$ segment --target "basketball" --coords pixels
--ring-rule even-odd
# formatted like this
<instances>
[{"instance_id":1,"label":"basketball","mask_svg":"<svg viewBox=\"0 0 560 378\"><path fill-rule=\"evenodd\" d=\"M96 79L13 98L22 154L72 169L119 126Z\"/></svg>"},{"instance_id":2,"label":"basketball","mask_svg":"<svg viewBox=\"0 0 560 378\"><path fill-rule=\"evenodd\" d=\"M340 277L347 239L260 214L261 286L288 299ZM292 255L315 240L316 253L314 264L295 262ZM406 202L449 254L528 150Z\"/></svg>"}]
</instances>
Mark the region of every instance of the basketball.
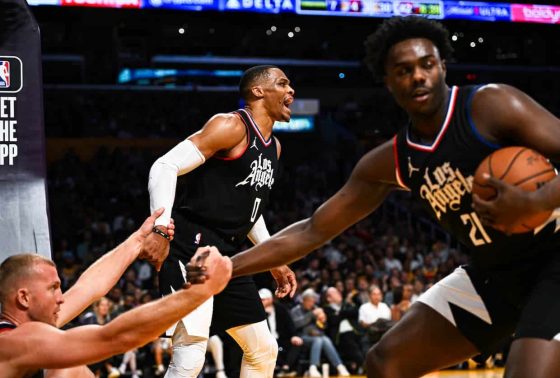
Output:
<instances>
[{"instance_id":1,"label":"basketball","mask_svg":"<svg viewBox=\"0 0 560 378\"><path fill-rule=\"evenodd\" d=\"M556 177L556 170L547 158L530 148L513 146L500 149L494 152L484 159L478 167L475 173L473 184L473 194L477 194L481 199L488 200L493 199L497 194L496 188L488 184L483 184L484 181L482 175L487 172L491 177L499 179L507 183L521 188L526 191L534 191L541 187L549 181ZM544 211L527 217L513 227L511 233L522 233L530 231L542 224L550 217L552 211Z\"/></svg>"}]
</instances>

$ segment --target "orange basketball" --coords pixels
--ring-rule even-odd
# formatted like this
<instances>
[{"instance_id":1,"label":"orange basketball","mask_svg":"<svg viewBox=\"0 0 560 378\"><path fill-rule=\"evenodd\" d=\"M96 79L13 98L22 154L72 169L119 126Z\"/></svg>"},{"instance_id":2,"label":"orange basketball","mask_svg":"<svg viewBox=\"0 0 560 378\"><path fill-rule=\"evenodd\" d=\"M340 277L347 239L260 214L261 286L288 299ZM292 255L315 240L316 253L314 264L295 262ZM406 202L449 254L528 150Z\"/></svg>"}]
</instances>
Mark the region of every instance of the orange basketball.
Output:
<instances>
[{"instance_id":1,"label":"orange basketball","mask_svg":"<svg viewBox=\"0 0 560 378\"><path fill-rule=\"evenodd\" d=\"M534 191L556 177L557 173L554 167L547 158L543 156L539 153L529 148L514 146L500 149L492 153L481 162L475 173L472 192L481 198L486 200L494 198L497 193L494 187L483 184L482 174L487 173L491 176L513 185L517 186L527 191ZM544 211L537 214L527 217L513 227L512 233L522 233L531 231L535 228L544 223L550 216L553 211Z\"/></svg>"}]
</instances>

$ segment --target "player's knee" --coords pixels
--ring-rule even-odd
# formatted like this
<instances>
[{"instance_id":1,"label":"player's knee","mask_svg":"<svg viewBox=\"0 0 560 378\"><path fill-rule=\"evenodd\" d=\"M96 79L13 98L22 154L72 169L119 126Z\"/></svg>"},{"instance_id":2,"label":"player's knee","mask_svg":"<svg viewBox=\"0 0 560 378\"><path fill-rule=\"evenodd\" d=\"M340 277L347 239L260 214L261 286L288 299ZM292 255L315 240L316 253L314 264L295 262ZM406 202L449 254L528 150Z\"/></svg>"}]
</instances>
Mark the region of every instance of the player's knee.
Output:
<instances>
[{"instance_id":1,"label":"player's knee","mask_svg":"<svg viewBox=\"0 0 560 378\"><path fill-rule=\"evenodd\" d=\"M168 368L166 373L165 378L196 378L199 374L203 366L198 367L192 366L181 366L171 363Z\"/></svg>"},{"instance_id":2,"label":"player's knee","mask_svg":"<svg viewBox=\"0 0 560 378\"><path fill-rule=\"evenodd\" d=\"M397 360L397 355L387 343L380 342L371 347L366 356L365 366L368 378L381 378L396 377L400 376L399 369L399 364Z\"/></svg>"},{"instance_id":3,"label":"player's knee","mask_svg":"<svg viewBox=\"0 0 560 378\"><path fill-rule=\"evenodd\" d=\"M199 341L201 342L186 345L174 346L172 360L165 378L196 378L202 369L205 360L206 346L206 340Z\"/></svg>"},{"instance_id":4,"label":"player's knee","mask_svg":"<svg viewBox=\"0 0 560 378\"><path fill-rule=\"evenodd\" d=\"M246 362L253 366L267 366L272 363L274 365L278 354L278 346L277 342L271 334L270 337L264 338L260 340L258 347L254 348L244 353L244 358Z\"/></svg>"}]
</instances>

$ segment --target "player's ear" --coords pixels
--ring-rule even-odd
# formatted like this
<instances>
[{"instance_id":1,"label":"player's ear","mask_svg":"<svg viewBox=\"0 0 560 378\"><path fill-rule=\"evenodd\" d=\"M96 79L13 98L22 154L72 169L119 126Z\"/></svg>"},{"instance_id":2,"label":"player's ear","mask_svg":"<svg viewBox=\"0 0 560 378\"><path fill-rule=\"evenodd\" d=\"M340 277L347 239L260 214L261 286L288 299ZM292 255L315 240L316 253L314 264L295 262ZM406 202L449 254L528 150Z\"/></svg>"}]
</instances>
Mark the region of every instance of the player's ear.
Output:
<instances>
[{"instance_id":1,"label":"player's ear","mask_svg":"<svg viewBox=\"0 0 560 378\"><path fill-rule=\"evenodd\" d=\"M445 81L447 71L446 62L446 60L442 60L441 62L442 70L442 75Z\"/></svg>"},{"instance_id":2,"label":"player's ear","mask_svg":"<svg viewBox=\"0 0 560 378\"><path fill-rule=\"evenodd\" d=\"M29 308L30 296L29 290L26 288L20 288L19 290L18 288L16 299L17 305L23 307L21 308L27 309Z\"/></svg>"},{"instance_id":3,"label":"player's ear","mask_svg":"<svg viewBox=\"0 0 560 378\"><path fill-rule=\"evenodd\" d=\"M251 87L251 89L252 95L259 99L264 97L264 91L262 87L263 86L258 85Z\"/></svg>"}]
</instances>

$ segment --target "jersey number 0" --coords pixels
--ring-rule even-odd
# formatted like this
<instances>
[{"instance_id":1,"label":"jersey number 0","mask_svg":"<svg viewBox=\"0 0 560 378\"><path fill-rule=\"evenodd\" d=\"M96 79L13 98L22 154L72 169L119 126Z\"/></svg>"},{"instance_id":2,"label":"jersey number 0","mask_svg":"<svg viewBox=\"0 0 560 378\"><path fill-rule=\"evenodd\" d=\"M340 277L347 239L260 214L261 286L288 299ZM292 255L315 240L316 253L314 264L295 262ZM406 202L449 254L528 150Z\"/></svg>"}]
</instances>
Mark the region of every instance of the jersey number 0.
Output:
<instances>
[{"instance_id":1,"label":"jersey number 0","mask_svg":"<svg viewBox=\"0 0 560 378\"><path fill-rule=\"evenodd\" d=\"M251 222L254 222L256 218L258 213L258 209L260 205L261 201L261 199L257 197L256 196L254 203L250 219Z\"/></svg>"}]
</instances>

